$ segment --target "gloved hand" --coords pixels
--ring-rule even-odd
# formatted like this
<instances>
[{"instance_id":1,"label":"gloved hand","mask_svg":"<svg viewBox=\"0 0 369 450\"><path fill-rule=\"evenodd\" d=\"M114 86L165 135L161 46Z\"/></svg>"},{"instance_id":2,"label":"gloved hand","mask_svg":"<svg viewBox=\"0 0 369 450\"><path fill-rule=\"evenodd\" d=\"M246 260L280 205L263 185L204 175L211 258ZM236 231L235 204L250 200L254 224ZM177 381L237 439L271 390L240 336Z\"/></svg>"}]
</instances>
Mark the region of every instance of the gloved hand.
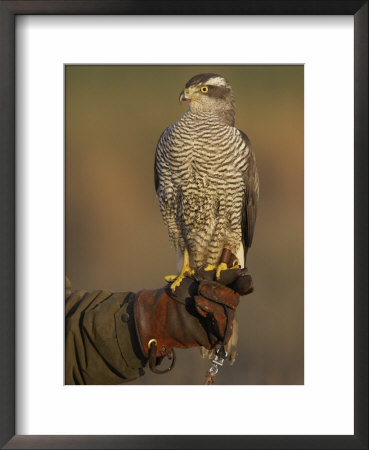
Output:
<instances>
[{"instance_id":1,"label":"gloved hand","mask_svg":"<svg viewBox=\"0 0 369 450\"><path fill-rule=\"evenodd\" d=\"M252 277L247 273L247 269L231 269L222 271L220 280L214 281L215 275L214 271L208 272L199 270L194 278L185 278L173 294L169 286L156 290L143 290L137 293L134 302L134 314L136 327L142 350L145 355L149 356L149 342L154 339L156 343L156 357L162 357L168 355L174 347L181 348L188 348L196 346L202 346L210 350L220 343L227 343L232 333L234 314L239 301L240 295L247 295L253 291Z\"/></svg>"}]
</instances>

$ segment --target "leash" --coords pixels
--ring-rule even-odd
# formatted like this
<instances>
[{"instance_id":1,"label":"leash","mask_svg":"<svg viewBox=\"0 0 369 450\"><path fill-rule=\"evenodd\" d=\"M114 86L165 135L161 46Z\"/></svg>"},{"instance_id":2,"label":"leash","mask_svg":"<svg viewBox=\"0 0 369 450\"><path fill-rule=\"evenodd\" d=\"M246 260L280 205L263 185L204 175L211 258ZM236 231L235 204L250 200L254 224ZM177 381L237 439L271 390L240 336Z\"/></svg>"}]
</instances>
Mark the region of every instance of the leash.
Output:
<instances>
[{"instance_id":1,"label":"leash","mask_svg":"<svg viewBox=\"0 0 369 450\"><path fill-rule=\"evenodd\" d=\"M215 355L211 362L211 366L206 374L205 381L204 385L210 385L214 384L215 380L215 376L216 376L218 372L220 367L222 367L228 355L228 354L225 348L225 339L227 335L229 326L229 314L226 306L224 304L223 306L226 316L226 326L222 343L220 347L216 350Z\"/></svg>"}]
</instances>

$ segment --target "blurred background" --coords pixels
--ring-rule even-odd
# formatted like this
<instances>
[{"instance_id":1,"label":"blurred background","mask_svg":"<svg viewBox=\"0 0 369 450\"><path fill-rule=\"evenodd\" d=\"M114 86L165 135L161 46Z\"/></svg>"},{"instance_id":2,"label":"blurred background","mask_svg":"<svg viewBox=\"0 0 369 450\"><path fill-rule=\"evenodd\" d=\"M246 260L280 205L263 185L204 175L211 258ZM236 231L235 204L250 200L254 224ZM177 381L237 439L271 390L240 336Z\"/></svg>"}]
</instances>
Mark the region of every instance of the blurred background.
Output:
<instances>
[{"instance_id":1,"label":"blurred background","mask_svg":"<svg viewBox=\"0 0 369 450\"><path fill-rule=\"evenodd\" d=\"M256 155L261 187L259 208L253 245L248 254L248 268L254 279L255 293L241 299L238 314L240 328L238 358L233 366L225 364L216 377L216 384L291 385L304 384L304 280L303 276L304 222L304 66L237 65L231 66L156 66L146 65L80 66L66 66L65 90L66 100L66 173L65 200L66 274L70 279L74 290L108 289L114 291L136 291L143 288L158 288L164 285L163 275L176 273L175 252L169 243L166 228L162 220L154 188L153 164L157 141L164 129L179 118L186 110L186 105L178 103L178 97L187 80L197 73L212 72L224 75L232 85L236 102L236 126L248 135ZM177 350L177 363L173 372L165 375L155 375L147 368L146 375L130 384L203 384L209 361L201 358L198 348L187 350Z\"/></svg>"}]
</instances>

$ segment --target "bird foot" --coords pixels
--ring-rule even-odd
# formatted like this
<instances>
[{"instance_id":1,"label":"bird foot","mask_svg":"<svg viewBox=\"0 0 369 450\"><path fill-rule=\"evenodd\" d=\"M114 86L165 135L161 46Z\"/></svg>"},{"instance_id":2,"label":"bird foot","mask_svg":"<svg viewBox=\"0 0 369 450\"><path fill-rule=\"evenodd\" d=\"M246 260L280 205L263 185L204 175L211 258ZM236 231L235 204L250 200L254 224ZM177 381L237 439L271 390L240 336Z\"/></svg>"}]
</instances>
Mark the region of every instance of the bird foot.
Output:
<instances>
[{"instance_id":1,"label":"bird foot","mask_svg":"<svg viewBox=\"0 0 369 450\"><path fill-rule=\"evenodd\" d=\"M228 270L229 268L227 264L223 262L216 266L209 264L206 266L205 266L203 270L206 271L210 271L215 270L216 272L216 279L219 280L220 278L221 272L224 270ZM240 266L238 260L235 260L232 265L231 269L235 269L240 268Z\"/></svg>"},{"instance_id":2,"label":"bird foot","mask_svg":"<svg viewBox=\"0 0 369 450\"><path fill-rule=\"evenodd\" d=\"M177 287L180 286L181 283L185 277L190 277L194 275L195 271L189 267L184 270L181 271L179 275L171 275L164 277L167 282L173 282L170 287L173 292L174 292Z\"/></svg>"},{"instance_id":3,"label":"bird foot","mask_svg":"<svg viewBox=\"0 0 369 450\"><path fill-rule=\"evenodd\" d=\"M221 275L221 273L223 270L234 269L238 269L241 267L238 260L236 258L235 261L233 263L232 267L229 268L227 264L225 263L224 262L219 264L216 269L216 279L219 280Z\"/></svg>"},{"instance_id":4,"label":"bird foot","mask_svg":"<svg viewBox=\"0 0 369 450\"><path fill-rule=\"evenodd\" d=\"M181 274L179 275L178 275L174 282L170 285L172 292L174 292L176 288L180 286L181 283L185 277L186 276Z\"/></svg>"},{"instance_id":5,"label":"bird foot","mask_svg":"<svg viewBox=\"0 0 369 450\"><path fill-rule=\"evenodd\" d=\"M178 276L179 275L168 275L164 276L165 281L169 283L170 282L174 281Z\"/></svg>"},{"instance_id":6,"label":"bird foot","mask_svg":"<svg viewBox=\"0 0 369 450\"><path fill-rule=\"evenodd\" d=\"M219 280L220 278L221 273L223 270L227 270L228 269L228 265L225 263L223 262L219 264L216 269L216 279Z\"/></svg>"}]
</instances>

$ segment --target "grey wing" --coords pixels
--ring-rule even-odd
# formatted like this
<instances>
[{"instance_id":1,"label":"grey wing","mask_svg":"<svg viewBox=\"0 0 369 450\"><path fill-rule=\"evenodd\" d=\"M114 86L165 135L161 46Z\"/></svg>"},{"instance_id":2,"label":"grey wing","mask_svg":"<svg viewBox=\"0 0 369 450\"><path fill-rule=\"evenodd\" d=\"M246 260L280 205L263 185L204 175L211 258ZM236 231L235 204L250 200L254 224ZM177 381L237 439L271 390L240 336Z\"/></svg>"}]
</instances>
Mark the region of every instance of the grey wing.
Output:
<instances>
[{"instance_id":1,"label":"grey wing","mask_svg":"<svg viewBox=\"0 0 369 450\"><path fill-rule=\"evenodd\" d=\"M158 193L159 183L160 182L159 179L158 164L157 157L157 153L155 154L154 171L154 177L155 189L156 193Z\"/></svg>"},{"instance_id":2,"label":"grey wing","mask_svg":"<svg viewBox=\"0 0 369 450\"><path fill-rule=\"evenodd\" d=\"M249 149L247 157L248 159L246 169L243 174L245 189L242 211L242 219L241 223L242 231L242 237L244 249L244 255L245 267L246 265L246 259L248 248L250 248L253 240L256 219L259 195L259 180L255 156L251 149L250 142L247 136L239 129L244 142Z\"/></svg>"},{"instance_id":3,"label":"grey wing","mask_svg":"<svg viewBox=\"0 0 369 450\"><path fill-rule=\"evenodd\" d=\"M173 183L173 174L172 167L170 163L171 141L170 133L171 135L172 126L169 126L163 133L159 139L156 150L154 168L154 177L155 187L161 213L163 220L167 227L170 240L177 250L183 241L181 227L181 220L177 206L177 199L175 193L175 187Z\"/></svg>"},{"instance_id":4,"label":"grey wing","mask_svg":"<svg viewBox=\"0 0 369 450\"><path fill-rule=\"evenodd\" d=\"M159 160L161 156L160 154L162 151L162 145L163 145L162 141L163 137L167 131L167 128L161 135L158 141L158 142L155 154L154 171L154 176L155 190L158 195L158 191L160 182L160 169Z\"/></svg>"}]
</instances>

